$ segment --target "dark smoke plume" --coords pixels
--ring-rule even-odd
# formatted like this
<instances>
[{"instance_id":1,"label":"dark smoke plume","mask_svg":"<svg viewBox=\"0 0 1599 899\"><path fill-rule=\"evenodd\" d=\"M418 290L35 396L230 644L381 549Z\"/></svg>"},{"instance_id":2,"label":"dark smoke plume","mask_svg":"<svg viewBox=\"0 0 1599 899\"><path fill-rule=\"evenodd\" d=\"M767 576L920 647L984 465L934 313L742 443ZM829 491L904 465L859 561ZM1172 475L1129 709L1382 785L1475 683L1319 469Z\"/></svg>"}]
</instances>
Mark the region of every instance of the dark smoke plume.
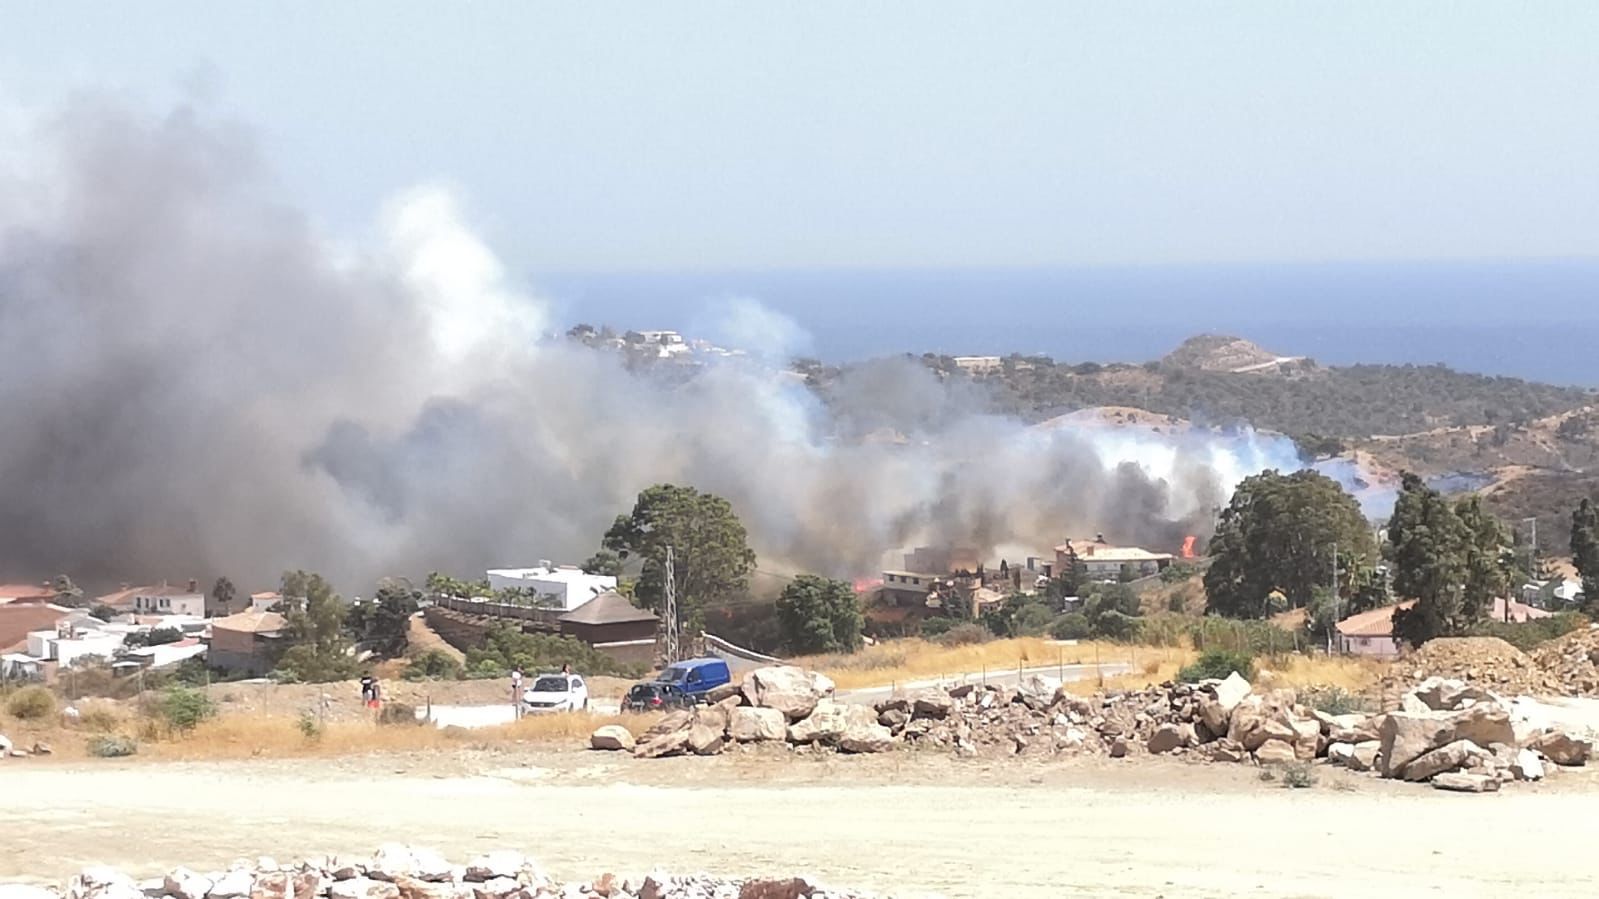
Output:
<instances>
[{"instance_id":1,"label":"dark smoke plume","mask_svg":"<svg viewBox=\"0 0 1599 899\"><path fill-rule=\"evenodd\" d=\"M467 229L449 192L427 186L401 195L382 211L374 236L353 246L332 241L298 212L279 203L247 136L184 110L153 119L99 99L79 100L32 135L20 169L0 182L0 483L0 575L16 581L66 572L87 583L228 575L254 590L271 584L286 567L324 571L357 592L379 575L472 571L541 559L581 560L642 487L667 480L727 495L748 525L763 565L849 576L877 569L885 551L919 542L1045 549L1065 536L1095 533L1172 549L1207 520L1238 478L1269 464L1293 464L1278 441L1137 433L1090 427L1043 429L985 414L981 396L903 359L867 365L839 384L829 407L765 358L780 358L795 338L794 324L751 303L733 304L723 317L755 357L711 366L682 386L631 373L610 353L547 339L544 304L509 287L496 259ZM893 430L904 442L862 439Z\"/></svg>"}]
</instances>

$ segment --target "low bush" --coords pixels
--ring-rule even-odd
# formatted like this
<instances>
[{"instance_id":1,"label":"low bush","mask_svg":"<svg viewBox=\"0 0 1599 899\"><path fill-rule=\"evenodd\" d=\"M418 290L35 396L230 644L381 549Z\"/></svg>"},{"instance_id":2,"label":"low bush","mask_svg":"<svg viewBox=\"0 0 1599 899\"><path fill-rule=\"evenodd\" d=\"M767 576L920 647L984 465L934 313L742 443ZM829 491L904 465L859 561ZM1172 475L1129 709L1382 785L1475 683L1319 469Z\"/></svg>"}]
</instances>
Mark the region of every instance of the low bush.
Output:
<instances>
[{"instance_id":1,"label":"low bush","mask_svg":"<svg viewBox=\"0 0 1599 899\"><path fill-rule=\"evenodd\" d=\"M308 740L317 740L322 736L323 726L317 715L308 710L301 712L297 725L302 735Z\"/></svg>"},{"instance_id":2,"label":"low bush","mask_svg":"<svg viewBox=\"0 0 1599 899\"><path fill-rule=\"evenodd\" d=\"M1296 789L1303 789L1313 787L1317 782L1317 777L1313 768L1309 764L1299 763L1286 766L1282 774L1282 783L1285 788Z\"/></svg>"},{"instance_id":3,"label":"low bush","mask_svg":"<svg viewBox=\"0 0 1599 899\"><path fill-rule=\"evenodd\" d=\"M50 717L55 713L57 706L54 695L45 687L35 685L22 688L10 696L6 704L6 709L9 715L19 720L40 720Z\"/></svg>"},{"instance_id":4,"label":"low bush","mask_svg":"<svg viewBox=\"0 0 1599 899\"><path fill-rule=\"evenodd\" d=\"M1337 686L1313 686L1298 691L1299 700L1302 704L1328 715L1340 715L1362 713L1369 713L1375 710L1374 704L1367 699Z\"/></svg>"},{"instance_id":5,"label":"low bush","mask_svg":"<svg viewBox=\"0 0 1599 899\"><path fill-rule=\"evenodd\" d=\"M202 722L214 717L217 713L215 705L205 693L192 689L172 686L146 707L152 715L173 730L180 732L190 732Z\"/></svg>"},{"instance_id":6,"label":"low bush","mask_svg":"<svg viewBox=\"0 0 1599 899\"><path fill-rule=\"evenodd\" d=\"M1253 656L1247 653L1213 649L1202 653L1196 661L1181 669L1177 676L1179 681L1190 683L1212 678L1223 679L1235 672L1246 678L1252 677L1254 673Z\"/></svg>"},{"instance_id":7,"label":"low bush","mask_svg":"<svg viewBox=\"0 0 1599 899\"><path fill-rule=\"evenodd\" d=\"M427 650L413 657L403 672L402 679L410 681L433 680L457 680L465 676L462 664L452 656L440 650Z\"/></svg>"},{"instance_id":8,"label":"low bush","mask_svg":"<svg viewBox=\"0 0 1599 899\"><path fill-rule=\"evenodd\" d=\"M114 732L120 725L120 719L114 711L104 708L91 708L81 713L78 719L78 725L83 728L92 732L104 734Z\"/></svg>"},{"instance_id":9,"label":"low bush","mask_svg":"<svg viewBox=\"0 0 1599 899\"><path fill-rule=\"evenodd\" d=\"M967 622L955 626L937 638L939 644L948 647L980 644L989 641L993 635L985 628L978 624Z\"/></svg>"},{"instance_id":10,"label":"low bush","mask_svg":"<svg viewBox=\"0 0 1599 899\"><path fill-rule=\"evenodd\" d=\"M1085 639L1090 636L1090 626L1087 618L1082 612L1072 612L1061 615L1050 624L1050 633L1053 638L1059 640L1076 640Z\"/></svg>"},{"instance_id":11,"label":"low bush","mask_svg":"<svg viewBox=\"0 0 1599 899\"><path fill-rule=\"evenodd\" d=\"M402 702L387 702L378 713L377 724L384 725L415 726L423 723L418 719L416 707Z\"/></svg>"},{"instance_id":12,"label":"low bush","mask_svg":"<svg viewBox=\"0 0 1599 899\"><path fill-rule=\"evenodd\" d=\"M135 755L137 751L137 745L135 741L127 737L115 735L101 735L93 738L86 743L86 751L90 756L100 758L117 758Z\"/></svg>"},{"instance_id":13,"label":"low bush","mask_svg":"<svg viewBox=\"0 0 1599 899\"><path fill-rule=\"evenodd\" d=\"M1496 637L1504 640L1522 651L1529 651L1543 643L1587 627L1590 623L1588 617L1576 612L1564 611L1547 618L1530 620L1520 623L1510 623L1499 621L1483 621L1472 627L1468 633L1472 636Z\"/></svg>"},{"instance_id":14,"label":"low bush","mask_svg":"<svg viewBox=\"0 0 1599 899\"><path fill-rule=\"evenodd\" d=\"M926 619L921 623L920 632L924 639L933 640L947 633L959 623L956 619L941 616Z\"/></svg>"}]
</instances>

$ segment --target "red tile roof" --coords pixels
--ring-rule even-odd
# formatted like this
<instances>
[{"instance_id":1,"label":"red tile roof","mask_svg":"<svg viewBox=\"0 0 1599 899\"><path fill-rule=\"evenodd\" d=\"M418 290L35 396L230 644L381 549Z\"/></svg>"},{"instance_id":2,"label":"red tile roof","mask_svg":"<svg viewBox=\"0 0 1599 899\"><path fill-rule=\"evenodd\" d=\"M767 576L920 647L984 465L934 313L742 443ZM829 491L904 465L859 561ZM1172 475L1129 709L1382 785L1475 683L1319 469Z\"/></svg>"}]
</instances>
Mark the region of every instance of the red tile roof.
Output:
<instances>
[{"instance_id":1,"label":"red tile roof","mask_svg":"<svg viewBox=\"0 0 1599 899\"><path fill-rule=\"evenodd\" d=\"M25 646L27 634L36 631L53 629L57 622L68 615L71 610L57 606L45 604L11 604L0 606L0 652L14 651L20 646Z\"/></svg>"}]
</instances>

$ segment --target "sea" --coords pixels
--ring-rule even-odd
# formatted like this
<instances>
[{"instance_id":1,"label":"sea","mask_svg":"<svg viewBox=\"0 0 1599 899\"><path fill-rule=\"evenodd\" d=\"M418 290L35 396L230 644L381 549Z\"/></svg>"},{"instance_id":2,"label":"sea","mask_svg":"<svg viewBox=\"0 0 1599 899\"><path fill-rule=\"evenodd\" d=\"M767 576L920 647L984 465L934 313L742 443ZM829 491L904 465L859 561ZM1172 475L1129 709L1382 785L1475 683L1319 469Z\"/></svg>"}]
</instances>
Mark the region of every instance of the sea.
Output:
<instances>
[{"instance_id":1,"label":"sea","mask_svg":"<svg viewBox=\"0 0 1599 899\"><path fill-rule=\"evenodd\" d=\"M932 352L953 355L1045 354L1063 362L1141 362L1159 358L1196 333L1240 336L1284 356L1309 356L1326 365L1369 363L1445 365L1459 370L1599 389L1599 258L1477 262L1356 263L989 268L726 270L659 272L536 272L528 280L550 301L560 324L607 324L619 329L669 329L714 339L716 312L731 300L752 300L795 321L802 336L793 352L837 363L893 354Z\"/></svg>"}]
</instances>

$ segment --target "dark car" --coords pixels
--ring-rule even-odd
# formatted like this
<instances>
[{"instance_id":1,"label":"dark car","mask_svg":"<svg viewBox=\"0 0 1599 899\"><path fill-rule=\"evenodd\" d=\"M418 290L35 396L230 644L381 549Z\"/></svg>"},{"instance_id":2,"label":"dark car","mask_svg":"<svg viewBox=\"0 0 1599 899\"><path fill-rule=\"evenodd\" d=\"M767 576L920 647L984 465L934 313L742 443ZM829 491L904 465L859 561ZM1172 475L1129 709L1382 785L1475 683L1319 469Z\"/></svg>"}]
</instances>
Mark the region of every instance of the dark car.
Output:
<instances>
[{"instance_id":1,"label":"dark car","mask_svg":"<svg viewBox=\"0 0 1599 899\"><path fill-rule=\"evenodd\" d=\"M687 708L695 704L694 699L675 685L657 682L647 682L634 685L629 691L622 703L623 710L635 712Z\"/></svg>"}]
</instances>

